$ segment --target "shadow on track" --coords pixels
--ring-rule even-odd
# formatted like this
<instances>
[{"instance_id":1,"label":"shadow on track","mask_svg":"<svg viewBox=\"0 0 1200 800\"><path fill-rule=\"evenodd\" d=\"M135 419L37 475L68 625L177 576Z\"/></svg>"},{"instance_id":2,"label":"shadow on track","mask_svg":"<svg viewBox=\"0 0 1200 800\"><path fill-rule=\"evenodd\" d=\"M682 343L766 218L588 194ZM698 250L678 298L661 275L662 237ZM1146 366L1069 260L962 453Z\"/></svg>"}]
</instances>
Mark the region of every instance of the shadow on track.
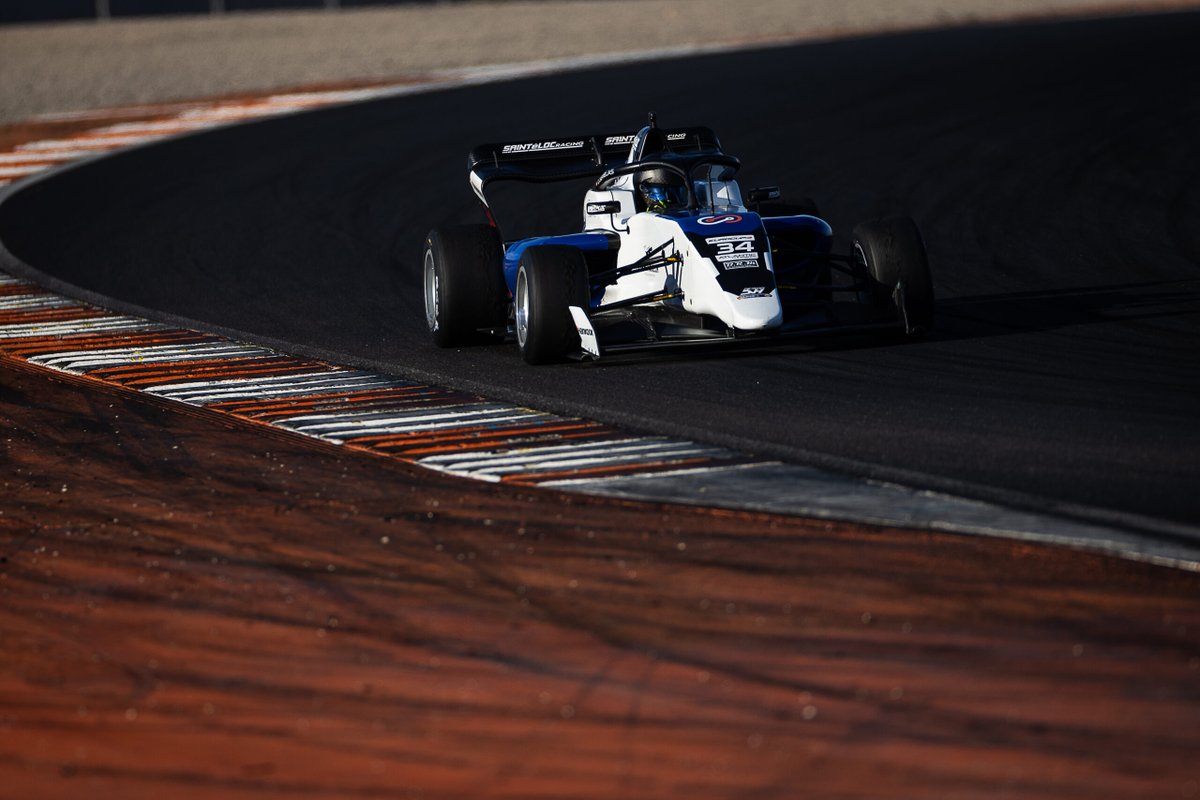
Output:
<instances>
[{"instance_id":1,"label":"shadow on track","mask_svg":"<svg viewBox=\"0 0 1200 800\"><path fill-rule=\"evenodd\" d=\"M1090 287L1044 292L1025 292L961 297L938 302L939 324L931 338L939 340L968 339L1022 332L1050 331L1072 326L1104 323L1116 320L1137 321L1183 317L1200 314L1200 280L1194 281L1165 281L1149 283Z\"/></svg>"}]
</instances>

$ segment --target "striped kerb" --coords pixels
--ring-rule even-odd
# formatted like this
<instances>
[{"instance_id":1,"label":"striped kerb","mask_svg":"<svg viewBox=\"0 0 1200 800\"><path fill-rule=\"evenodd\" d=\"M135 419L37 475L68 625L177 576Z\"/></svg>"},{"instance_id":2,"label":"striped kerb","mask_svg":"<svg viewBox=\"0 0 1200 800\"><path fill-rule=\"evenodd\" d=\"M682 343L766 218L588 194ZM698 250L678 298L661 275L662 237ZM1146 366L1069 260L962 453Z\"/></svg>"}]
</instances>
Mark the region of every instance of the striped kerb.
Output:
<instances>
[{"instance_id":1,"label":"striped kerb","mask_svg":"<svg viewBox=\"0 0 1200 800\"><path fill-rule=\"evenodd\" d=\"M400 378L292 357L269 349L114 313L50 293L22 280L0 274L0 352L29 363L121 386L258 423L267 424L332 443L368 450L424 467L471 478L529 485L566 479L665 473L752 463L750 459L725 449L667 437L632 435L594 421L557 415Z\"/></svg>"}]
</instances>

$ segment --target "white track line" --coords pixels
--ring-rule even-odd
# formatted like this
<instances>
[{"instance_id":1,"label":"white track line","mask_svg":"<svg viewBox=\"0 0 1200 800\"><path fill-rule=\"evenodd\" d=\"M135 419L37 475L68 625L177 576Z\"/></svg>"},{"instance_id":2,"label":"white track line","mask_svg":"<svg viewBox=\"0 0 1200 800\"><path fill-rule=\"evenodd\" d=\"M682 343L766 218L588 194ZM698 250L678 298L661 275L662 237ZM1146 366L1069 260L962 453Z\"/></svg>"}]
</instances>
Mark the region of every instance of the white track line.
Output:
<instances>
[{"instance_id":1,"label":"white track line","mask_svg":"<svg viewBox=\"0 0 1200 800\"><path fill-rule=\"evenodd\" d=\"M445 413L403 415L391 414L373 423L361 422L333 423L321 425L293 425L280 423L281 427L323 438L336 438L340 440L378 435L400 434L447 428L467 427L480 424L492 425L517 421L526 421L537 418L546 418L550 416L545 413L502 406L485 410L458 409Z\"/></svg>"},{"instance_id":2,"label":"white track line","mask_svg":"<svg viewBox=\"0 0 1200 800\"><path fill-rule=\"evenodd\" d=\"M347 389L377 388L397 385L396 381L382 376L355 371L333 369L320 372L253 378L222 379L207 381L191 381L154 387L146 390L151 394L196 405L202 405L233 400L275 398L327 391L339 391Z\"/></svg>"},{"instance_id":3,"label":"white track line","mask_svg":"<svg viewBox=\"0 0 1200 800\"><path fill-rule=\"evenodd\" d=\"M235 363L240 360L273 356L277 355L274 351L242 345L208 345L192 347L171 346L124 349L81 351L36 356L29 358L30 362L72 371L84 371L96 367L113 367L163 363L180 363L195 361L222 359Z\"/></svg>"},{"instance_id":4,"label":"white track line","mask_svg":"<svg viewBox=\"0 0 1200 800\"><path fill-rule=\"evenodd\" d=\"M73 307L82 309L89 308L84 304L61 296L47 294L40 292L32 293L0 297L0 311L55 309L69 308Z\"/></svg>"},{"instance_id":5,"label":"white track line","mask_svg":"<svg viewBox=\"0 0 1200 800\"><path fill-rule=\"evenodd\" d=\"M719 458L732 456L730 451L680 440L632 440L621 446L604 447L602 443L595 443L591 446L561 447L551 454L542 454L539 449L531 448L524 452L501 454L483 454L491 457L481 458L479 453L470 454L474 459L461 458L453 460L436 456L418 459L417 463L460 474L501 476L513 474L535 474L613 465L681 461L694 458Z\"/></svg>"},{"instance_id":6,"label":"white track line","mask_svg":"<svg viewBox=\"0 0 1200 800\"><path fill-rule=\"evenodd\" d=\"M93 155L93 151L77 149L57 150L50 149L36 152L18 152L0 153L0 164L17 164L51 162L58 163L66 162Z\"/></svg>"},{"instance_id":7,"label":"white track line","mask_svg":"<svg viewBox=\"0 0 1200 800\"><path fill-rule=\"evenodd\" d=\"M81 320L63 321L29 324L0 325L0 339L27 338L50 336L67 336L90 333L135 330L168 330L165 326L137 317L110 316Z\"/></svg>"},{"instance_id":8,"label":"white track line","mask_svg":"<svg viewBox=\"0 0 1200 800\"><path fill-rule=\"evenodd\" d=\"M113 149L143 143L157 139L157 136L127 136L102 138L86 137L82 136L78 138L41 140L20 145L15 149L19 152L59 151L68 150L85 150L92 151Z\"/></svg>"}]
</instances>

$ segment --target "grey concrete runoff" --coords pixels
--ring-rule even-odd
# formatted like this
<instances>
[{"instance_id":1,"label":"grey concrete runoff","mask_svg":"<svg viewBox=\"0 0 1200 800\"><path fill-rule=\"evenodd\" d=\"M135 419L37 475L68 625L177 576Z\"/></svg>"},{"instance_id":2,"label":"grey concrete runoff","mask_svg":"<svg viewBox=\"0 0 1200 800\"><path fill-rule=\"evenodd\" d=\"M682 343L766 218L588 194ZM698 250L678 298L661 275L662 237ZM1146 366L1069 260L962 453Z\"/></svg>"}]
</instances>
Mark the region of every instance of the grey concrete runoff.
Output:
<instances>
[{"instance_id":1,"label":"grey concrete runoff","mask_svg":"<svg viewBox=\"0 0 1200 800\"><path fill-rule=\"evenodd\" d=\"M1102 552L1194 571L1200 570L1200 545L1190 529L1174 541L1158 535L1143 535L1125 528L1068 519L1038 511L1028 511L942 493L842 475L812 467L775 462L727 468L611 478L568 480L544 483L546 487L595 495L656 502L667 502L755 512L790 514L815 519L962 534L993 536Z\"/></svg>"},{"instance_id":2,"label":"grey concrete runoff","mask_svg":"<svg viewBox=\"0 0 1200 800\"><path fill-rule=\"evenodd\" d=\"M890 31L1065 16L1134 13L1198 7L1195 0L923 0L511 0L507 2L426 3L384 8L237 13L214 16L153 17L0 26L0 125L42 114L350 81L404 79L450 69L544 59L717 44L833 38Z\"/></svg>"}]
</instances>

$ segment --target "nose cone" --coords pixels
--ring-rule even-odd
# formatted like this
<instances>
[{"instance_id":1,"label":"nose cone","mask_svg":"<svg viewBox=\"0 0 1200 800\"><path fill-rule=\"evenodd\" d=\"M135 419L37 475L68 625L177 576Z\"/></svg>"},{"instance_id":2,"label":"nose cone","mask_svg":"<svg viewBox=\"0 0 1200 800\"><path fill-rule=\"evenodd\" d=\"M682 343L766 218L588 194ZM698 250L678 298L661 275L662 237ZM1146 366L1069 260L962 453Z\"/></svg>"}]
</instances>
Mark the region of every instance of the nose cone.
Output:
<instances>
[{"instance_id":1,"label":"nose cone","mask_svg":"<svg viewBox=\"0 0 1200 800\"><path fill-rule=\"evenodd\" d=\"M743 331L755 331L771 329L781 325L783 314L777 291L772 290L769 294L755 296L747 293L740 296L725 294L729 308L729 319L735 329Z\"/></svg>"}]
</instances>

